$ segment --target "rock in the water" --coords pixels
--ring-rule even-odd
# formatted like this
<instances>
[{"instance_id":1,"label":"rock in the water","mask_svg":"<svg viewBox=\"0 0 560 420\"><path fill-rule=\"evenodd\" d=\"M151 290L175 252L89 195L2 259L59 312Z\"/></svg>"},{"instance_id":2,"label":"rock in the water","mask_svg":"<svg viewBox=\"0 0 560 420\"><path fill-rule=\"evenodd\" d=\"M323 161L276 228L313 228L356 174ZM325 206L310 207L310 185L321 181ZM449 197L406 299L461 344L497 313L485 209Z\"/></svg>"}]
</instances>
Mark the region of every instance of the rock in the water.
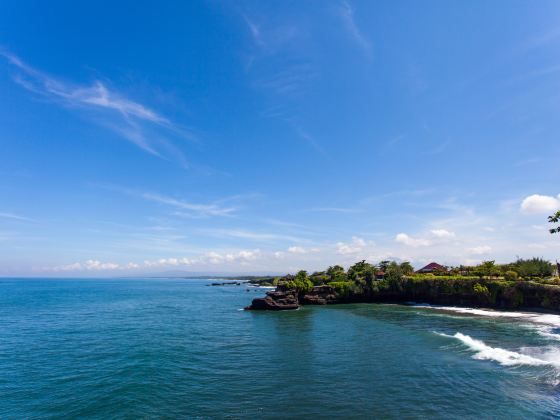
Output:
<instances>
[{"instance_id":1,"label":"rock in the water","mask_svg":"<svg viewBox=\"0 0 560 420\"><path fill-rule=\"evenodd\" d=\"M267 292L266 297L253 299L252 304L244 309L251 310L291 310L299 308L299 304L297 292L293 290L277 290Z\"/></svg>"},{"instance_id":2,"label":"rock in the water","mask_svg":"<svg viewBox=\"0 0 560 420\"><path fill-rule=\"evenodd\" d=\"M337 303L338 299L335 291L333 287L326 285L316 286L309 292L303 297L303 304L312 304L323 305L331 303Z\"/></svg>"}]
</instances>

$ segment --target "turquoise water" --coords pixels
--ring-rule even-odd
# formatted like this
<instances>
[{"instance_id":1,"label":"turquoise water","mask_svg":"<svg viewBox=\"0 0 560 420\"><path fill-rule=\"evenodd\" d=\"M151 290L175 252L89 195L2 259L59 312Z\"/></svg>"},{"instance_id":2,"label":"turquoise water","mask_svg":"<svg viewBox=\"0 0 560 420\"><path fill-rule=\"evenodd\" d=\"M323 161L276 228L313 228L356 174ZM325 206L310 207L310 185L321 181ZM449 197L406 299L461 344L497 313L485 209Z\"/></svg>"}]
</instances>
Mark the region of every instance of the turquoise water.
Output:
<instances>
[{"instance_id":1,"label":"turquoise water","mask_svg":"<svg viewBox=\"0 0 560 420\"><path fill-rule=\"evenodd\" d=\"M426 416L433 418L552 418L560 416L560 316L508 312L499 316L490 311L475 311L368 304L304 308L290 312L248 312L239 310L265 291L243 286L207 287L209 280L16 280L0 279L0 418L133 418L137 417L238 418L360 417L407 418Z\"/></svg>"}]
</instances>

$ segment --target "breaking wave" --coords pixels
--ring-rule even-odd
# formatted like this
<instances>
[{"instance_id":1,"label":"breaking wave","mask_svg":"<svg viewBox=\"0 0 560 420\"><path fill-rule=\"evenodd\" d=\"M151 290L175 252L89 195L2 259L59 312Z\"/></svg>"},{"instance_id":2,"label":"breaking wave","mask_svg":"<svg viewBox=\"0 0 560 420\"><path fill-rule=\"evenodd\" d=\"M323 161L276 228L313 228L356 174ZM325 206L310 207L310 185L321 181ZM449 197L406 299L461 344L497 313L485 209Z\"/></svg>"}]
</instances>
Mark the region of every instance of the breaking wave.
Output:
<instances>
[{"instance_id":1,"label":"breaking wave","mask_svg":"<svg viewBox=\"0 0 560 420\"><path fill-rule=\"evenodd\" d=\"M421 305L422 308L429 308L461 314L487 317L498 318L510 318L525 322L527 326L533 329L540 335L547 338L560 341L560 315L550 314L545 314L525 312L514 312L469 308L442 306Z\"/></svg>"},{"instance_id":2,"label":"breaking wave","mask_svg":"<svg viewBox=\"0 0 560 420\"><path fill-rule=\"evenodd\" d=\"M459 340L471 350L475 352L473 358L480 360L490 360L495 361L505 366L523 365L536 366L552 366L556 368L560 368L560 349L556 348L546 348L542 349L522 348L519 352L508 350L502 348L489 346L482 341L473 338L467 335L458 332L452 336L441 333L436 333L439 335Z\"/></svg>"}]
</instances>

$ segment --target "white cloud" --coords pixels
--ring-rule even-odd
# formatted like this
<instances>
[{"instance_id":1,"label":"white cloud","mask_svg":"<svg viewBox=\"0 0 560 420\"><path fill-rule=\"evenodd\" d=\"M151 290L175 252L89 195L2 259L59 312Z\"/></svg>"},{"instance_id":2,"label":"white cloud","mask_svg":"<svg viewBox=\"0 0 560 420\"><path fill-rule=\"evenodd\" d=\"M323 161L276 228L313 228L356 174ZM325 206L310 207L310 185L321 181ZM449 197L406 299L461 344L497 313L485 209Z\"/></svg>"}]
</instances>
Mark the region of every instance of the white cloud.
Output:
<instances>
[{"instance_id":1,"label":"white cloud","mask_svg":"<svg viewBox=\"0 0 560 420\"><path fill-rule=\"evenodd\" d=\"M527 214L543 214L552 213L560 209L560 194L556 197L536 194L534 194L527 197L522 201L520 209L522 213Z\"/></svg>"},{"instance_id":2,"label":"white cloud","mask_svg":"<svg viewBox=\"0 0 560 420\"><path fill-rule=\"evenodd\" d=\"M98 260L91 259L82 263L78 262L70 264L58 266L51 269L54 271L91 271L114 270L122 269L128 267L128 265L122 266L116 263L106 262L104 263Z\"/></svg>"},{"instance_id":3,"label":"white cloud","mask_svg":"<svg viewBox=\"0 0 560 420\"><path fill-rule=\"evenodd\" d=\"M492 250L493 249L489 246L485 245L480 245L482 246L471 247L473 248L468 248L467 251L469 254L478 255L487 254L491 252Z\"/></svg>"},{"instance_id":4,"label":"white cloud","mask_svg":"<svg viewBox=\"0 0 560 420\"><path fill-rule=\"evenodd\" d=\"M338 242L336 245L336 249L338 254L343 255L357 254L362 252L366 247L370 247L374 245L374 243L370 241L367 241L360 237L354 236L350 243Z\"/></svg>"},{"instance_id":5,"label":"white cloud","mask_svg":"<svg viewBox=\"0 0 560 420\"><path fill-rule=\"evenodd\" d=\"M436 230L431 230L432 235L436 237L437 238L444 239L453 238L455 237L455 233L454 232L443 229L434 229Z\"/></svg>"},{"instance_id":6,"label":"white cloud","mask_svg":"<svg viewBox=\"0 0 560 420\"><path fill-rule=\"evenodd\" d=\"M402 244L413 247L426 247L438 244L444 243L456 237L455 232L445 229L441 228L439 229L433 229L429 231L428 237L413 237L405 233L400 233L395 236L395 241Z\"/></svg>"},{"instance_id":7,"label":"white cloud","mask_svg":"<svg viewBox=\"0 0 560 420\"><path fill-rule=\"evenodd\" d=\"M58 272L63 271L67 272L76 271L107 271L124 270L147 269L171 267L176 267L197 265L201 266L227 264L233 263L242 265L255 260L261 256L261 252L258 248L253 250L241 250L236 252L222 253L211 251L192 258L182 257L178 258L174 257L167 258L163 258L156 260L146 260L141 263L130 262L125 264L121 264L90 259L84 262L77 262L69 264L56 266L46 270Z\"/></svg>"},{"instance_id":8,"label":"white cloud","mask_svg":"<svg viewBox=\"0 0 560 420\"><path fill-rule=\"evenodd\" d=\"M287 249L287 253L288 252L292 254L306 254L318 252L321 250L318 248L306 248L299 246L292 246Z\"/></svg>"},{"instance_id":9,"label":"white cloud","mask_svg":"<svg viewBox=\"0 0 560 420\"><path fill-rule=\"evenodd\" d=\"M396 235L395 240L397 242L402 243L408 246L416 247L420 247L429 246L433 243L430 240L426 239L418 238L414 238L410 236L405 233L400 233Z\"/></svg>"},{"instance_id":10,"label":"white cloud","mask_svg":"<svg viewBox=\"0 0 560 420\"><path fill-rule=\"evenodd\" d=\"M303 254L307 253L307 250L305 248L297 246L293 246L288 248L288 252L296 254Z\"/></svg>"}]
</instances>

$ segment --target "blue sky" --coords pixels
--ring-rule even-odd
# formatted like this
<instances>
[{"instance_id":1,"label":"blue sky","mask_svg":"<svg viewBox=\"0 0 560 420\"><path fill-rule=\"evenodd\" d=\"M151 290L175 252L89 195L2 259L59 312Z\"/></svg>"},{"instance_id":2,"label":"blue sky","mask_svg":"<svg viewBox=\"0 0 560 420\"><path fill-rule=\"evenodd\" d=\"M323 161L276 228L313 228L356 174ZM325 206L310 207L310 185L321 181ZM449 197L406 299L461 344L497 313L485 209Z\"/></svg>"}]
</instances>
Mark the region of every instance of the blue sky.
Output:
<instances>
[{"instance_id":1,"label":"blue sky","mask_svg":"<svg viewBox=\"0 0 560 420\"><path fill-rule=\"evenodd\" d=\"M335 263L346 265L364 258L374 262L387 258L412 261L416 267L433 260L447 264L476 263L487 258L506 262L518 256L559 257L560 239L547 233L546 216L560 206L560 117L560 2L493 1L355 1L265 2L260 1L132 2L34 2L18 0L0 2L0 275L100 276L137 274L175 270L197 272L278 272L319 269Z\"/></svg>"}]
</instances>

